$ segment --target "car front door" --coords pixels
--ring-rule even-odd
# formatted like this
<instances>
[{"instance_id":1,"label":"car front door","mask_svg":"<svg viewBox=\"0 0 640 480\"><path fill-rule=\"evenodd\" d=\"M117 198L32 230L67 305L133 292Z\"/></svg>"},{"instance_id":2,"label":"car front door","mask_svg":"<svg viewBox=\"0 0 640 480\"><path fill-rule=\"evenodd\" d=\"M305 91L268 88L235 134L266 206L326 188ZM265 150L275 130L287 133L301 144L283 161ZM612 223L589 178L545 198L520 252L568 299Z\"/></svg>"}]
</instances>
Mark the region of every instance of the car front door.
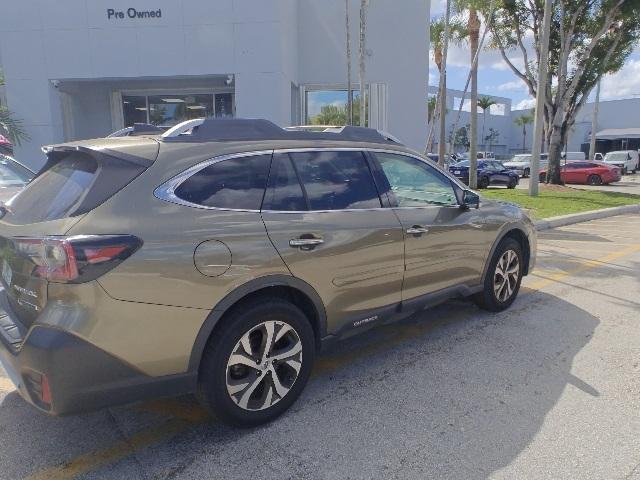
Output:
<instances>
[{"instance_id":1,"label":"car front door","mask_svg":"<svg viewBox=\"0 0 640 480\"><path fill-rule=\"evenodd\" d=\"M382 208L381 200L366 155L357 150L275 152L262 210L262 217L271 240L292 274L312 286L320 296L325 306L328 320L328 334L376 322L400 303L404 270L404 236L399 220L391 209Z\"/></svg>"},{"instance_id":2,"label":"car front door","mask_svg":"<svg viewBox=\"0 0 640 480\"><path fill-rule=\"evenodd\" d=\"M374 152L376 167L382 175L383 187L390 199L390 205L402 224L405 237L405 270L403 290L403 301L448 288L461 285L475 285L480 281L486 257L495 235L490 226L486 224L479 209L461 209L457 202L454 187L451 180L437 169L421 159L400 153Z\"/></svg>"}]
</instances>

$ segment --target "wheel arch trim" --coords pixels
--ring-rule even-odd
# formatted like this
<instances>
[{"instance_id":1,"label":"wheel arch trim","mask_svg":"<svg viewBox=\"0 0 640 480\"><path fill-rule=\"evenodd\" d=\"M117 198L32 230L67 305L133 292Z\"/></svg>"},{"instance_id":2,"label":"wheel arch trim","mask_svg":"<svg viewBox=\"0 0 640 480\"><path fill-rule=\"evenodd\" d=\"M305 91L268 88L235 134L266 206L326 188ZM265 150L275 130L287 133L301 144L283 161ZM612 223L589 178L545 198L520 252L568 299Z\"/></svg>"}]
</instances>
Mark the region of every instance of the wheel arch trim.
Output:
<instances>
[{"instance_id":1,"label":"wheel arch trim","mask_svg":"<svg viewBox=\"0 0 640 480\"><path fill-rule=\"evenodd\" d=\"M489 253L486 258L484 268L483 266L482 280L482 284L484 284L490 263L500 242L510 234L513 232L517 232L523 236L527 240L529 251L531 248L530 240L525 228L519 223L511 223L503 226L493 243ZM524 275L527 275L529 271L529 262L531 254L530 250L525 262L525 268Z\"/></svg>"},{"instance_id":2,"label":"wheel arch trim","mask_svg":"<svg viewBox=\"0 0 640 480\"><path fill-rule=\"evenodd\" d=\"M236 288L215 305L205 320L198 333L191 352L189 363L189 372L197 372L207 343L216 326L226 313L236 304L252 294L269 287L287 287L296 290L304 295L311 301L316 312L319 332L319 336L316 340L318 344L327 334L327 318L325 308L320 296L311 285L293 276L282 274L275 274L254 279Z\"/></svg>"}]
</instances>

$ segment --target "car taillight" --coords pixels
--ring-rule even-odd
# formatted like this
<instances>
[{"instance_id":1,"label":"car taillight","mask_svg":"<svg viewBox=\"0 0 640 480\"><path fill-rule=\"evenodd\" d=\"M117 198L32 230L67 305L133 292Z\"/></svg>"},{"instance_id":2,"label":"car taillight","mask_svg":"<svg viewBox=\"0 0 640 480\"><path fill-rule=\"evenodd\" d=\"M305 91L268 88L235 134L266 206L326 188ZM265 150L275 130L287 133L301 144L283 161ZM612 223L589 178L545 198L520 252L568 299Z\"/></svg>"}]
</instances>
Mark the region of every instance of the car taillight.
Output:
<instances>
[{"instance_id":1,"label":"car taillight","mask_svg":"<svg viewBox=\"0 0 640 480\"><path fill-rule=\"evenodd\" d=\"M80 283L93 280L110 270L127 258L141 247L142 242L139 238L129 235L90 235L86 236L26 238L14 238L13 243L18 254L29 258L35 266L31 273L32 276L42 278L52 282L69 283Z\"/></svg>"}]
</instances>

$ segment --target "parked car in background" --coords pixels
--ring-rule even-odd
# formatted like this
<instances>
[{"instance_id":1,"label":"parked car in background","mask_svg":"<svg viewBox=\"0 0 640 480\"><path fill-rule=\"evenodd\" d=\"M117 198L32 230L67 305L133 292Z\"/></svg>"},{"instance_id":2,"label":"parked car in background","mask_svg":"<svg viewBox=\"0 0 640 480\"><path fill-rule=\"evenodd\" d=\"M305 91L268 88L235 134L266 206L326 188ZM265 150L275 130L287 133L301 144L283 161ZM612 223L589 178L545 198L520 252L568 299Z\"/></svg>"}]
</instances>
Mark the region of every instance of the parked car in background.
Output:
<instances>
[{"instance_id":1,"label":"parked car in background","mask_svg":"<svg viewBox=\"0 0 640 480\"><path fill-rule=\"evenodd\" d=\"M604 163L620 168L623 176L629 172L634 173L640 168L638 151L634 150L627 150L625 151L615 151L607 153L604 158Z\"/></svg>"},{"instance_id":2,"label":"parked car in background","mask_svg":"<svg viewBox=\"0 0 640 480\"><path fill-rule=\"evenodd\" d=\"M586 156L585 153L580 151L581 152L562 152L561 155L561 161L564 161L568 162L573 161L582 161L586 160Z\"/></svg>"},{"instance_id":3,"label":"parked car in background","mask_svg":"<svg viewBox=\"0 0 640 480\"><path fill-rule=\"evenodd\" d=\"M315 355L322 345L401 319L448 298L471 296L484 310L505 311L516 299L523 278L535 266L537 233L531 219L516 205L481 198L417 153L369 129L347 126L338 133L286 131L268 121L201 119L177 125L160 136L97 139L46 147L47 161L41 173L0 214L0 309L0 360L24 399L48 414L71 413L160 396L199 393L199 399L223 421L247 427L271 421L294 404L311 375Z\"/></svg>"},{"instance_id":4,"label":"parked car in background","mask_svg":"<svg viewBox=\"0 0 640 480\"><path fill-rule=\"evenodd\" d=\"M502 163L506 168L513 171L523 178L529 177L531 172L531 162L532 154L517 154L509 161ZM548 162L548 154L545 153L540 155L540 168L545 168Z\"/></svg>"},{"instance_id":5,"label":"parked car in background","mask_svg":"<svg viewBox=\"0 0 640 480\"><path fill-rule=\"evenodd\" d=\"M24 188L34 177L35 173L28 168L9 156L0 154L0 202L6 203Z\"/></svg>"},{"instance_id":6,"label":"parked car in background","mask_svg":"<svg viewBox=\"0 0 640 480\"><path fill-rule=\"evenodd\" d=\"M594 154L594 161L598 161L600 162L604 160L604 155L601 153L598 152Z\"/></svg>"},{"instance_id":7,"label":"parked car in background","mask_svg":"<svg viewBox=\"0 0 640 480\"><path fill-rule=\"evenodd\" d=\"M0 154L11 155L13 155L13 146L9 139L4 136L0 134Z\"/></svg>"},{"instance_id":8,"label":"parked car in background","mask_svg":"<svg viewBox=\"0 0 640 480\"><path fill-rule=\"evenodd\" d=\"M561 179L564 183L573 184L601 185L619 181L621 178L621 173L620 168L600 162L590 162L586 161L582 162L571 162L561 165ZM540 171L540 182L546 181L547 170Z\"/></svg>"},{"instance_id":9,"label":"parked car in background","mask_svg":"<svg viewBox=\"0 0 640 480\"><path fill-rule=\"evenodd\" d=\"M491 186L506 186L511 189L515 188L519 182L519 175L515 172L505 167L501 162L494 160L478 160L477 182L479 190ZM449 172L465 184L469 185L469 167L470 163L467 159L449 167Z\"/></svg>"}]
</instances>

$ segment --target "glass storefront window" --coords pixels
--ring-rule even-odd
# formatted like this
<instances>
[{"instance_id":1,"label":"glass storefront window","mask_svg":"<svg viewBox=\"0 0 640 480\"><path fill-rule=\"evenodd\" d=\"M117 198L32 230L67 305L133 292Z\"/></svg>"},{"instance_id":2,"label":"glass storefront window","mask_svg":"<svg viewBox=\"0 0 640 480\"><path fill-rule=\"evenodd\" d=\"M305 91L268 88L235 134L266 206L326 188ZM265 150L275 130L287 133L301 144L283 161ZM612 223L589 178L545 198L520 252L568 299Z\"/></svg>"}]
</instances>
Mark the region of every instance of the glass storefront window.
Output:
<instances>
[{"instance_id":1,"label":"glass storefront window","mask_svg":"<svg viewBox=\"0 0 640 480\"><path fill-rule=\"evenodd\" d=\"M344 90L311 90L306 92L305 97L305 124L310 125L319 125L340 126L348 124L347 118L348 112L348 93L346 89ZM359 125L360 121L360 94L359 90L352 90L353 104L353 125ZM368 125L368 101L367 103L366 122Z\"/></svg>"},{"instance_id":2,"label":"glass storefront window","mask_svg":"<svg viewBox=\"0 0 640 480\"><path fill-rule=\"evenodd\" d=\"M135 123L147 123L164 127L169 127L190 119L207 117L230 118L234 116L234 93L218 93L216 94L194 94L190 95L178 94L173 94L138 96L122 95L123 105L124 127L131 126Z\"/></svg>"}]
</instances>

